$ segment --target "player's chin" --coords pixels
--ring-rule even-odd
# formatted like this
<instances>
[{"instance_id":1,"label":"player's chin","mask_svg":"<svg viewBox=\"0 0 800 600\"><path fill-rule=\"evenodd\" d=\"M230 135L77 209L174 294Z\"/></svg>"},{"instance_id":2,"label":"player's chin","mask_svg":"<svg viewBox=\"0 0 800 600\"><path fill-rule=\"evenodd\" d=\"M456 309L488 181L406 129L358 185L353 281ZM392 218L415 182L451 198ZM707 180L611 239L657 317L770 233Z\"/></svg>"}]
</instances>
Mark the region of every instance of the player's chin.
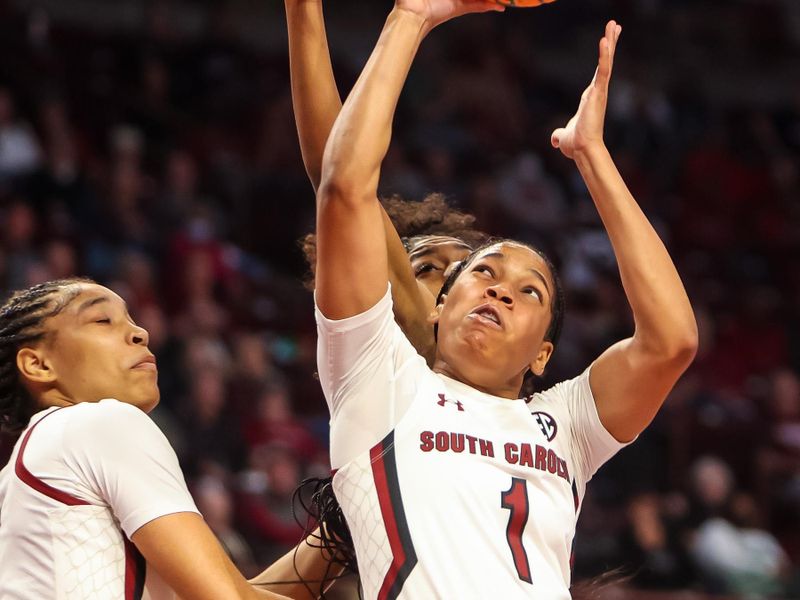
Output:
<instances>
[{"instance_id":1,"label":"player's chin","mask_svg":"<svg viewBox=\"0 0 800 600\"><path fill-rule=\"evenodd\" d=\"M129 403L135 406L147 414L154 409L158 404L160 400L160 392L157 385L149 386L139 386L135 394L130 399Z\"/></svg>"},{"instance_id":2,"label":"player's chin","mask_svg":"<svg viewBox=\"0 0 800 600\"><path fill-rule=\"evenodd\" d=\"M160 400L159 396L153 397L155 398L150 398L146 401L142 403L139 407L143 412L148 413L155 409L158 404Z\"/></svg>"}]
</instances>

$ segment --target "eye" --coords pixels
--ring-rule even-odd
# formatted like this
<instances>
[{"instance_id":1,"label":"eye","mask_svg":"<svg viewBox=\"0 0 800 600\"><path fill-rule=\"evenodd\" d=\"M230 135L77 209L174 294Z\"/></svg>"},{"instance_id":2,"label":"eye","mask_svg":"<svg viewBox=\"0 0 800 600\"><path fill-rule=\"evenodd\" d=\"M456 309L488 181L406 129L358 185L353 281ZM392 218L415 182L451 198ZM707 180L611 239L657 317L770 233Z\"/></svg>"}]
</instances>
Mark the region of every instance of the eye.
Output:
<instances>
[{"instance_id":1,"label":"eye","mask_svg":"<svg viewBox=\"0 0 800 600\"><path fill-rule=\"evenodd\" d=\"M538 289L529 286L522 289L523 294L530 295L535 298L540 302L542 301L542 295Z\"/></svg>"},{"instance_id":2,"label":"eye","mask_svg":"<svg viewBox=\"0 0 800 600\"><path fill-rule=\"evenodd\" d=\"M415 276L419 276L423 274L431 272L436 270L440 270L435 264L431 263L423 263L415 266Z\"/></svg>"},{"instance_id":3,"label":"eye","mask_svg":"<svg viewBox=\"0 0 800 600\"><path fill-rule=\"evenodd\" d=\"M97 320L96 318L95 323L106 324L111 324L111 319L107 317L102 318L98 319Z\"/></svg>"},{"instance_id":4,"label":"eye","mask_svg":"<svg viewBox=\"0 0 800 600\"><path fill-rule=\"evenodd\" d=\"M473 272L485 274L489 277L494 277L495 273L490 266L483 264L479 264L474 267Z\"/></svg>"}]
</instances>

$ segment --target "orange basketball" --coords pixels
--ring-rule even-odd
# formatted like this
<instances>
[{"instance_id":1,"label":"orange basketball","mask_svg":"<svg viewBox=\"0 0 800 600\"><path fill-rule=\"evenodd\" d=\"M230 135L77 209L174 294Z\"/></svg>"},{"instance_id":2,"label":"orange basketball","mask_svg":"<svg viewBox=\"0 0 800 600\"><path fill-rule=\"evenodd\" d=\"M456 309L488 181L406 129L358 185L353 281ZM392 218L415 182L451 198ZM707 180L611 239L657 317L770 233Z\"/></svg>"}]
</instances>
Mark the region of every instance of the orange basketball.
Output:
<instances>
[{"instance_id":1,"label":"orange basketball","mask_svg":"<svg viewBox=\"0 0 800 600\"><path fill-rule=\"evenodd\" d=\"M556 0L494 0L499 4L511 7L519 7L519 8L540 6L540 5L554 2Z\"/></svg>"}]
</instances>

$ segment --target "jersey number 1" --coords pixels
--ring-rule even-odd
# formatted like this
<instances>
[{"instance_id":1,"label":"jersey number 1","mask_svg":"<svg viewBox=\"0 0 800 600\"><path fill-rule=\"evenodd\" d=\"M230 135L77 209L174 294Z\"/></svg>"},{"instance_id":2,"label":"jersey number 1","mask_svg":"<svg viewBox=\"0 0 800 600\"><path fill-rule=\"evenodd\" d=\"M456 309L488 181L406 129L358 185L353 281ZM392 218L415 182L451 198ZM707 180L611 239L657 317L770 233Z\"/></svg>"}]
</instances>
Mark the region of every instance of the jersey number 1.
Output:
<instances>
[{"instance_id":1,"label":"jersey number 1","mask_svg":"<svg viewBox=\"0 0 800 600\"><path fill-rule=\"evenodd\" d=\"M529 505L526 480L514 477L510 489L501 493L501 507L510 511L509 519L506 531L507 542L508 542L519 578L528 583L532 583L530 567L526 551L522 542L522 536L529 514Z\"/></svg>"}]
</instances>

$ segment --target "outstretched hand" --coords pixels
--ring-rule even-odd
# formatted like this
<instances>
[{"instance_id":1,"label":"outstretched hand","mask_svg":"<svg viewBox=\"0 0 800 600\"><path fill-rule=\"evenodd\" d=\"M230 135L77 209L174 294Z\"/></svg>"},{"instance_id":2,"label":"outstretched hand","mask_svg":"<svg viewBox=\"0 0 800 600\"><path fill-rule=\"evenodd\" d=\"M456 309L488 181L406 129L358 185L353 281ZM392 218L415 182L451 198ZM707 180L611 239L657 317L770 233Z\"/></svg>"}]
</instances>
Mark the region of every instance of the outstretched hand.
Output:
<instances>
[{"instance_id":1,"label":"outstretched hand","mask_svg":"<svg viewBox=\"0 0 800 600\"><path fill-rule=\"evenodd\" d=\"M575 155L593 145L602 145L604 123L607 104L609 84L612 72L615 49L623 27L611 20L606 26L605 33L599 44L599 63L593 79L582 95L578 110L565 127L556 129L552 134L551 141L554 148L558 148L567 157L573 159Z\"/></svg>"},{"instance_id":2,"label":"outstretched hand","mask_svg":"<svg viewBox=\"0 0 800 600\"><path fill-rule=\"evenodd\" d=\"M492 0L396 0L395 5L397 9L404 10L415 14L425 19L429 30L446 21L464 14L494 11L503 12L506 7Z\"/></svg>"}]
</instances>

